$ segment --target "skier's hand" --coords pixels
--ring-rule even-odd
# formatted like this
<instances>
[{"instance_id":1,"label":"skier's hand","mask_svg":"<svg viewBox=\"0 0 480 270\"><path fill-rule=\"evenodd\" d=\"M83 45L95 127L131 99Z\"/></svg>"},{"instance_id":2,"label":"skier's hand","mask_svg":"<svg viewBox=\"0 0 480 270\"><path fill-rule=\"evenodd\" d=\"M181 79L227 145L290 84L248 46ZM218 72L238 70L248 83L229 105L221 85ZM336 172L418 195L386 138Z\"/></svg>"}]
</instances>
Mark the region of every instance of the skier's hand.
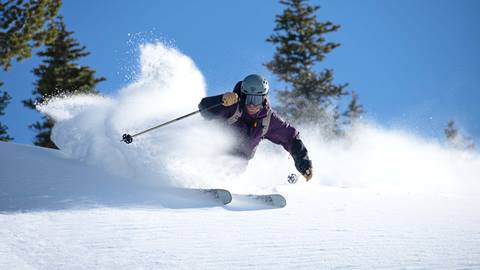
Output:
<instances>
[{"instance_id":1,"label":"skier's hand","mask_svg":"<svg viewBox=\"0 0 480 270\"><path fill-rule=\"evenodd\" d=\"M222 98L222 105L226 107L231 106L237 103L238 101L238 95L236 93L232 92L228 92L224 94Z\"/></svg>"},{"instance_id":2,"label":"skier's hand","mask_svg":"<svg viewBox=\"0 0 480 270\"><path fill-rule=\"evenodd\" d=\"M313 174L312 165L312 161L307 158L303 159L301 159L296 161L295 165L296 165L298 171L305 177L306 181L308 181L312 178Z\"/></svg>"},{"instance_id":3,"label":"skier's hand","mask_svg":"<svg viewBox=\"0 0 480 270\"><path fill-rule=\"evenodd\" d=\"M307 182L312 178L313 174L312 168L310 168L306 170L303 174L303 175L305 178Z\"/></svg>"}]
</instances>

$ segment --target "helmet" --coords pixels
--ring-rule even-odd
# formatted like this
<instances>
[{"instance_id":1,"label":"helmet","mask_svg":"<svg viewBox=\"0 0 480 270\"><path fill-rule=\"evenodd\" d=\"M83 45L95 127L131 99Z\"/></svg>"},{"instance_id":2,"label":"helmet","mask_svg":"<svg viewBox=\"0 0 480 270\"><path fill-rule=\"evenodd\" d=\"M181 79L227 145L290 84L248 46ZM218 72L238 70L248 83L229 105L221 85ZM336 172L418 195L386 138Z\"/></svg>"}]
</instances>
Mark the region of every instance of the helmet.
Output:
<instances>
[{"instance_id":1,"label":"helmet","mask_svg":"<svg viewBox=\"0 0 480 270\"><path fill-rule=\"evenodd\" d=\"M257 105L262 105L268 93L269 89L268 81L263 77L259 75L255 74L251 74L244 78L241 85L241 93L243 97L244 95L244 100L246 105L252 104Z\"/></svg>"},{"instance_id":2,"label":"helmet","mask_svg":"<svg viewBox=\"0 0 480 270\"><path fill-rule=\"evenodd\" d=\"M264 95L268 94L269 87L268 82L265 78L259 75L255 74L251 74L244 78L241 85L241 91L243 94L250 95Z\"/></svg>"}]
</instances>

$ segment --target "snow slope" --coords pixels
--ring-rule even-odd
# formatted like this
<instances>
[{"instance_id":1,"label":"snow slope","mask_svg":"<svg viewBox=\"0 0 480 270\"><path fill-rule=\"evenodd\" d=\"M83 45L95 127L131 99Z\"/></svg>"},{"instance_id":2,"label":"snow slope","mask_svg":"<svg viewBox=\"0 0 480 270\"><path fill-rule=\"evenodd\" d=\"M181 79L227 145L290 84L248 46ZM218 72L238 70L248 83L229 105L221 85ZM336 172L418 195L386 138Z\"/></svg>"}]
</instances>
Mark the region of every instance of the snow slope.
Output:
<instances>
[{"instance_id":1,"label":"snow slope","mask_svg":"<svg viewBox=\"0 0 480 270\"><path fill-rule=\"evenodd\" d=\"M359 124L345 140L323 141L315 129L298 127L314 164L314 178L308 183L286 184L286 176L294 171L293 162L281 148L264 141L245 172L238 171L238 161L224 154L234 137L222 127L196 116L137 138L131 146L120 142L122 132L134 133L194 110L206 87L202 76L192 60L177 50L161 44L146 44L141 47L140 72L136 80L110 97L80 96L56 98L38 108L56 120L52 138L62 151L0 142L0 269L309 269L480 269L480 154L474 151L463 152L401 130L389 130L369 124ZM287 206L282 209L269 209L265 206L235 202L222 208L203 198L170 187L221 187L236 193L281 193L287 198Z\"/></svg>"},{"instance_id":2,"label":"snow slope","mask_svg":"<svg viewBox=\"0 0 480 270\"><path fill-rule=\"evenodd\" d=\"M480 220L478 199L473 197L407 193L377 192L366 189L330 187L314 183L278 186L278 190L289 200L286 209L264 210L260 208L222 207L211 207L193 199L184 198L172 196L166 198L162 188L146 189L133 179L119 179L80 162L66 158L61 152L14 144L0 143L0 162L2 169L0 173L0 269L231 269L253 268L262 269L369 269L373 268L392 269L480 269Z\"/></svg>"}]
</instances>

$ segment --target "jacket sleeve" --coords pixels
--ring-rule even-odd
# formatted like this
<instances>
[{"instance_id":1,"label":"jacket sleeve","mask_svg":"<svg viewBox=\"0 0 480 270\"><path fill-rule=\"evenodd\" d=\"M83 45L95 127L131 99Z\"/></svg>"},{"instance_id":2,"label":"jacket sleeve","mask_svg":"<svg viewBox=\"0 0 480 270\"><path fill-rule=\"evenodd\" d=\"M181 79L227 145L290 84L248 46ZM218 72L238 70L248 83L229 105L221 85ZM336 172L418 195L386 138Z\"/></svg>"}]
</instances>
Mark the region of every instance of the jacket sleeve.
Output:
<instances>
[{"instance_id":1,"label":"jacket sleeve","mask_svg":"<svg viewBox=\"0 0 480 270\"><path fill-rule=\"evenodd\" d=\"M210 120L212 119L227 118L231 116L232 112L234 112L236 108L236 104L234 107L233 105L228 107L222 106L215 107L207 111L201 111L200 114L206 119ZM201 100L198 106L199 110L203 110L204 109L220 103L222 102L222 99L223 95L218 95L216 96L206 97Z\"/></svg>"},{"instance_id":2,"label":"jacket sleeve","mask_svg":"<svg viewBox=\"0 0 480 270\"><path fill-rule=\"evenodd\" d=\"M290 153L293 158L295 162L296 167L299 172L304 173L304 171L312 166L311 162L308 156L308 152L305 146L299 136L299 132L295 128L285 121L279 117L276 113L272 113L269 129L264 137L274 143L282 145L284 149Z\"/></svg>"}]
</instances>

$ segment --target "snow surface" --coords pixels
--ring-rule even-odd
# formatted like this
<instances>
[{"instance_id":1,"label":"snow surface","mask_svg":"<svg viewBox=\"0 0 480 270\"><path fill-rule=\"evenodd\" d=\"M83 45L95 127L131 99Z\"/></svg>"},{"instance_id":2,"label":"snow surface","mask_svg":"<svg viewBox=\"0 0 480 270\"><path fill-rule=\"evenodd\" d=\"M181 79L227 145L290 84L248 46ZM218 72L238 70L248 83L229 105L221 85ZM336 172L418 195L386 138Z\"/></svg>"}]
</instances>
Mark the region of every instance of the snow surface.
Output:
<instances>
[{"instance_id":1,"label":"snow surface","mask_svg":"<svg viewBox=\"0 0 480 270\"><path fill-rule=\"evenodd\" d=\"M52 136L60 151L0 142L0 269L324 269L480 269L480 154L474 151L459 151L401 130L388 130L369 123L356 126L350 137L337 141L323 141L314 128L298 127L314 163L314 178L308 183L287 184L287 174L294 172L293 162L280 147L264 142L244 173L237 171L239 162L224 154L234 137L222 127L196 116L137 138L131 146L120 142L122 132L134 133L195 110L198 100L206 94L204 79L192 60L177 50L161 44L146 44L141 47L140 76L112 97L76 96L54 99L38 108L57 120ZM270 209L261 205L235 202L222 208L203 198L170 187L225 187L235 193L280 193L287 198L287 207L280 209Z\"/></svg>"}]
</instances>

